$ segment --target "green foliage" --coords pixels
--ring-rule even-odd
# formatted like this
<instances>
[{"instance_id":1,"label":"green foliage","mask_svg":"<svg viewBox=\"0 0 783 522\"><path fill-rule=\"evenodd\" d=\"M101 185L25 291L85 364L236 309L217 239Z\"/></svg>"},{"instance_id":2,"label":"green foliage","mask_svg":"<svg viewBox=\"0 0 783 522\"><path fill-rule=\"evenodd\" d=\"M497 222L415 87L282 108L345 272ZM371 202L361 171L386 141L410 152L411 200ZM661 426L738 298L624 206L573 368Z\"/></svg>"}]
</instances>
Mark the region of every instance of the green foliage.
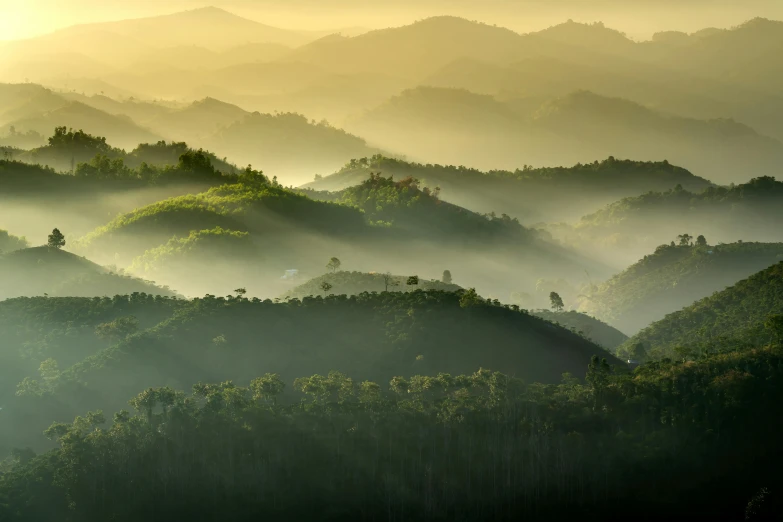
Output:
<instances>
[{"instance_id":1,"label":"green foliage","mask_svg":"<svg viewBox=\"0 0 783 522\"><path fill-rule=\"evenodd\" d=\"M27 295L78 296L110 296L131 294L135 292L148 294L174 296L174 292L166 287L159 287L148 281L120 273L112 272L88 260L54 247L45 246L17 250L0 256L0 299Z\"/></svg>"},{"instance_id":2,"label":"green foliage","mask_svg":"<svg viewBox=\"0 0 783 522\"><path fill-rule=\"evenodd\" d=\"M589 295L582 300L579 309L603 320L624 331L631 333L677 310L711 294L783 259L783 243L759 243L744 242L711 246L661 245L654 252L602 284L589 290Z\"/></svg>"},{"instance_id":3,"label":"green foliage","mask_svg":"<svg viewBox=\"0 0 783 522\"><path fill-rule=\"evenodd\" d=\"M268 231L265 220L257 218L268 212L294 225L335 234L346 233L363 229L364 225L361 215L354 210L337 204L315 201L287 189L271 184L262 176L251 171L246 171L237 183L216 187L202 193L171 198L140 208L116 218L106 225L95 230L78 241L78 247L84 251L112 249L116 252L138 254L168 240L173 236L183 237L195 232L195 240L202 236L219 236L239 238L241 232ZM129 244L122 239L131 236L142 236L146 238L143 244ZM168 251L170 247L166 246L162 251ZM177 249L176 242L170 246ZM195 231L208 231L201 234Z\"/></svg>"},{"instance_id":4,"label":"green foliage","mask_svg":"<svg viewBox=\"0 0 783 522\"><path fill-rule=\"evenodd\" d=\"M191 231L187 237L170 239L166 244L146 251L143 255L135 258L129 270L151 274L168 271L177 270L180 263L191 262L195 259L219 252L221 256L249 256L255 253L254 249L247 232L226 230L219 227L209 230Z\"/></svg>"},{"instance_id":5,"label":"green foliage","mask_svg":"<svg viewBox=\"0 0 783 522\"><path fill-rule=\"evenodd\" d=\"M341 262L338 258L334 257L332 257L326 266L332 273L336 272L340 268L341 264Z\"/></svg>"},{"instance_id":6,"label":"green foliage","mask_svg":"<svg viewBox=\"0 0 783 522\"><path fill-rule=\"evenodd\" d=\"M520 226L518 221L504 214L499 218L493 214L483 216L452 204L441 201L433 191L426 187L420 189L418 181L412 178L406 178L396 182L390 177L385 177L371 173L369 178L359 185L343 190L337 197L336 201L362 210L370 222L383 222L392 223L395 228L411 233L425 233L442 240L448 240L458 236L489 239L505 236L523 239L530 239L534 236L532 232Z\"/></svg>"},{"instance_id":7,"label":"green foliage","mask_svg":"<svg viewBox=\"0 0 783 522\"><path fill-rule=\"evenodd\" d=\"M652 324L631 338L618 349L618 353L629 353L636 345L642 345L652 357L658 358L675 356L697 358L712 352L742 350L763 345L771 341L779 341L782 332L779 317L783 312L783 261L774 265L743 280L724 290L702 299L683 309L670 314L663 319Z\"/></svg>"},{"instance_id":8,"label":"green foliage","mask_svg":"<svg viewBox=\"0 0 783 522\"><path fill-rule=\"evenodd\" d=\"M564 308L564 304L562 299L558 293L554 292L550 292L549 297L552 309L556 312L562 312Z\"/></svg>"},{"instance_id":9,"label":"green foliage","mask_svg":"<svg viewBox=\"0 0 783 522\"><path fill-rule=\"evenodd\" d=\"M665 191L680 183L692 191L699 191L711 186L710 182L668 162L643 162L611 158L584 164L580 163L570 167L554 167L534 168L527 165L513 171L495 170L483 171L463 166L413 163L400 159L377 155L352 160L336 173L306 185L315 190L340 191L363 182L376 171L399 181L411 176L450 202L480 212L496 211L533 221L559 221L579 218L599 205L607 204L620 198L652 191Z\"/></svg>"},{"instance_id":10,"label":"green foliage","mask_svg":"<svg viewBox=\"0 0 783 522\"><path fill-rule=\"evenodd\" d=\"M54 248L59 249L65 246L66 242L64 235L56 227L48 237L47 246L50 248Z\"/></svg>"},{"instance_id":11,"label":"green foliage","mask_svg":"<svg viewBox=\"0 0 783 522\"><path fill-rule=\"evenodd\" d=\"M631 374L616 371L598 356L588 361L586 385L565 373L560 384L528 384L502 373L480 369L474 373L394 376L385 385L334 371L296 378L289 396L282 376L270 372L242 387L231 381L194 384L191 396L168 387L149 387L129 401L136 414L120 411L109 426L101 410L50 425L45 434L58 443L55 450L39 456L27 450L0 479L0 516L14 514L23 519L57 519L67 515L86 521L154 519L154 513L175 512L188 518L213 518L230 509L234 520L254 520L262 513L286 518L313 519L329 512L353 519L413 516L444 519L455 509L468 519L497 518L564 520L589 512L591 518L610 519L640 509L645 519L658 520L671 516L721 518L729 511L757 516L773 511L769 490L779 490L776 420L768 413L781 401L783 350L779 345L740 354L717 355L694 364L663 362L643 366ZM517 501L520 495L536 495L536 506ZM730 449L733 459L720 458ZM432 503L433 496L450 500ZM708 485L697 480L710 476Z\"/></svg>"}]
</instances>

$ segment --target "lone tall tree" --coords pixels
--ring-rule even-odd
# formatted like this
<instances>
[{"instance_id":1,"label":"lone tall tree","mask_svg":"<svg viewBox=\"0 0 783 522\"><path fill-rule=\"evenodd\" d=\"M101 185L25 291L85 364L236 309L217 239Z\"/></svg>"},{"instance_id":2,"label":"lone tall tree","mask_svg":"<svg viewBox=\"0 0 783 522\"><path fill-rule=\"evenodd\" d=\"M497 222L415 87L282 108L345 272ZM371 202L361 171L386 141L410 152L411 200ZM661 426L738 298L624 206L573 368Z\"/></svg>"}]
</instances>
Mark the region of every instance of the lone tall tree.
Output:
<instances>
[{"instance_id":1,"label":"lone tall tree","mask_svg":"<svg viewBox=\"0 0 783 522\"><path fill-rule=\"evenodd\" d=\"M329 269L333 272L337 271L341 265L341 261L337 258L336 257L332 257L326 266Z\"/></svg>"},{"instance_id":2,"label":"lone tall tree","mask_svg":"<svg viewBox=\"0 0 783 522\"><path fill-rule=\"evenodd\" d=\"M444 270L442 277L442 282L446 284L451 284L452 282L452 276L450 271L448 270Z\"/></svg>"},{"instance_id":3,"label":"lone tall tree","mask_svg":"<svg viewBox=\"0 0 783 522\"><path fill-rule=\"evenodd\" d=\"M677 236L679 243L680 246L687 246L691 245L693 238L694 237L686 233Z\"/></svg>"},{"instance_id":4,"label":"lone tall tree","mask_svg":"<svg viewBox=\"0 0 783 522\"><path fill-rule=\"evenodd\" d=\"M64 235L59 231L56 227L48 237L47 246L51 248L55 248L59 249L65 246L66 242Z\"/></svg>"},{"instance_id":5,"label":"lone tall tree","mask_svg":"<svg viewBox=\"0 0 783 522\"><path fill-rule=\"evenodd\" d=\"M395 280L394 276L389 272L387 272L383 274L382 275L384 282L385 287L385 291L388 291L390 286L391 287L399 286L399 282Z\"/></svg>"},{"instance_id":6,"label":"lone tall tree","mask_svg":"<svg viewBox=\"0 0 783 522\"><path fill-rule=\"evenodd\" d=\"M557 312L561 312L564 308L564 304L559 294L555 292L551 292L549 298L550 296L550 301L552 309Z\"/></svg>"}]
</instances>

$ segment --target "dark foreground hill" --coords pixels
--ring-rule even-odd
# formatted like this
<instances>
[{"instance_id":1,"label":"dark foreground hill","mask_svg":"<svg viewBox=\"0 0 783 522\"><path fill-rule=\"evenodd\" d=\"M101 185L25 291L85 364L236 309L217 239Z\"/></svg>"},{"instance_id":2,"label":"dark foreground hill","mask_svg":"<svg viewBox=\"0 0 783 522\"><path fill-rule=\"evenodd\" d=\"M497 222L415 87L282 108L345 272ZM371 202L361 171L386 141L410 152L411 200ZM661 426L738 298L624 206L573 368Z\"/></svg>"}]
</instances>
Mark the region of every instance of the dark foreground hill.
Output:
<instances>
[{"instance_id":1,"label":"dark foreground hill","mask_svg":"<svg viewBox=\"0 0 783 522\"><path fill-rule=\"evenodd\" d=\"M40 369L40 376L29 373L16 375L20 398L7 401L3 414L21 424L23 417L29 424L33 443L49 421L52 409L73 405L66 417L88 408L115 411L123 407L130 391L159 385L186 389L199 382L247 381L266 372L276 372L287 381L302 376L339 370L355 380L373 379L385 382L397 375L440 372L464 373L480 367L506 372L530 382L557 383L565 371L581 377L594 353L618 363L612 356L579 335L521 311L485 301L469 290L456 293L421 290L409 293L397 292L309 298L278 303L256 299L207 297L179 306L174 316L149 329L124 331L121 324L111 330L117 334L107 347L73 364L72 355L51 350L38 359L54 358ZM106 316L101 300L69 300L57 300L77 312L73 324L93 324L92 315ZM19 357L13 347L40 339L10 324L5 325L5 334L16 340L5 357ZM11 300L3 306L30 308L37 301ZM135 316L145 311L137 307L122 316ZM148 300L152 308L161 309L160 299ZM53 310L45 313L61 315L74 312ZM46 325L45 316L36 319Z\"/></svg>"},{"instance_id":2,"label":"dark foreground hill","mask_svg":"<svg viewBox=\"0 0 783 522\"><path fill-rule=\"evenodd\" d=\"M0 254L0 299L6 299L11 297L43 295L85 297L122 295L140 292L170 296L176 295L170 289L158 287L153 284L140 279L112 272L82 257L54 248L44 246L18 250L5 254Z\"/></svg>"},{"instance_id":3,"label":"dark foreground hill","mask_svg":"<svg viewBox=\"0 0 783 522\"><path fill-rule=\"evenodd\" d=\"M640 346L641 352L652 358L671 357L697 357L710 352L757 347L769 342L783 338L783 263L777 263L719 292L700 300L685 308L670 314L639 332L621 346L618 352L631 355Z\"/></svg>"},{"instance_id":4,"label":"dark foreground hill","mask_svg":"<svg viewBox=\"0 0 783 522\"><path fill-rule=\"evenodd\" d=\"M233 520L381 520L386 518L420 520L485 519L559 521L585 517L603 521L640 520L773 520L780 511L779 420L773 413L782 399L783 349L777 344L756 351L717 355L685 364L668 361L643 366L630 375L593 359L584 385L567 376L560 385L528 384L498 372L481 370L461 375L451 374L396 376L388 382L357 381L340 372L302 376L293 382L263 371L249 384L217 381L196 384L191 392L166 387L150 388L128 397L133 412L122 410L112 417L95 410L51 424L46 433L58 447L38 457L31 449L15 449L0 475L0 517L4 520L60 520L72 515L84 522L160 520L160 513L175 513L190 520L215 520L230 510ZM291 387L297 400L283 400Z\"/></svg>"},{"instance_id":5,"label":"dark foreground hill","mask_svg":"<svg viewBox=\"0 0 783 522\"><path fill-rule=\"evenodd\" d=\"M783 243L734 243L714 246L662 245L656 251L599 286L583 299L579 309L610 323L621 330L631 334L671 313L730 285L783 259Z\"/></svg>"}]
</instances>

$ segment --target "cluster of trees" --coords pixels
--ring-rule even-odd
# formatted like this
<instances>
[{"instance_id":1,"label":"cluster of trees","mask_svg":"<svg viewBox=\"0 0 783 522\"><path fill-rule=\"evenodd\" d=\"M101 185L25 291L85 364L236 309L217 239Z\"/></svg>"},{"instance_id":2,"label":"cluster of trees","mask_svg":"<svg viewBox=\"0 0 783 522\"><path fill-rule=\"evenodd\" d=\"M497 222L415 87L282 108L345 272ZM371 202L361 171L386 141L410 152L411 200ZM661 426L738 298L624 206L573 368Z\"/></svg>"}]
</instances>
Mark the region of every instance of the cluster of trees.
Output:
<instances>
[{"instance_id":1,"label":"cluster of trees","mask_svg":"<svg viewBox=\"0 0 783 522\"><path fill-rule=\"evenodd\" d=\"M49 427L45 434L57 443L57 449L38 455L30 449L15 449L0 473L0 518L19 520L165 520L172 516L214 520L229 511L233 520L334 518L363 520L398 519L454 520L531 518L557 521L576 516L607 520L658 520L675 516L692 520L766 520L779 509L779 418L770 414L783 398L783 347L776 344L748 352L725 354L686 364L666 360L645 365L631 373L621 372L596 356L589 362L584 383L566 373L560 384L540 385L482 369L474 373L395 376L386 385L369 380L357 380L337 371L298 378L291 381L271 372L250 380L247 386L230 381L195 383L190 394L167 387L148 388L128 401L133 411L119 410L112 417L95 410Z\"/></svg>"},{"instance_id":2,"label":"cluster of trees","mask_svg":"<svg viewBox=\"0 0 783 522\"><path fill-rule=\"evenodd\" d=\"M302 191L317 199L325 199L335 201L362 210L370 223L379 226L393 226L397 229L407 231L423 231L441 238L448 239L457 235L468 235L474 237L495 238L501 235L524 237L533 236L533 232L521 226L518 220L505 214L497 217L494 212L484 215L479 214L440 200L438 188L420 187L419 181L411 177L396 181L391 177L385 177L380 174L370 173L370 177L358 185L346 189L338 193L325 193L310 191Z\"/></svg>"}]
</instances>

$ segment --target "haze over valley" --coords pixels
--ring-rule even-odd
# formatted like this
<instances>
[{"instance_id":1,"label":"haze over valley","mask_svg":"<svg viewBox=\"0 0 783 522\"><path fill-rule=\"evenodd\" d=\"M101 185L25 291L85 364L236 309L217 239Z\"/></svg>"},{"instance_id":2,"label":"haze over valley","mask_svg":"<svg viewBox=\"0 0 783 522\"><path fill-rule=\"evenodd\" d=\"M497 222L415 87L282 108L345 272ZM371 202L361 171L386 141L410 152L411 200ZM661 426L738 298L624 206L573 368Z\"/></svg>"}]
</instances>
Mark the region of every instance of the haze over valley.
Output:
<instances>
[{"instance_id":1,"label":"haze over valley","mask_svg":"<svg viewBox=\"0 0 783 522\"><path fill-rule=\"evenodd\" d=\"M676 520L777 520L783 508L777 409L782 397L783 334L783 10L778 2L758 0L484 2L311 0L120 2L30 0L0 11L0 521L327 520Z\"/></svg>"}]
</instances>

